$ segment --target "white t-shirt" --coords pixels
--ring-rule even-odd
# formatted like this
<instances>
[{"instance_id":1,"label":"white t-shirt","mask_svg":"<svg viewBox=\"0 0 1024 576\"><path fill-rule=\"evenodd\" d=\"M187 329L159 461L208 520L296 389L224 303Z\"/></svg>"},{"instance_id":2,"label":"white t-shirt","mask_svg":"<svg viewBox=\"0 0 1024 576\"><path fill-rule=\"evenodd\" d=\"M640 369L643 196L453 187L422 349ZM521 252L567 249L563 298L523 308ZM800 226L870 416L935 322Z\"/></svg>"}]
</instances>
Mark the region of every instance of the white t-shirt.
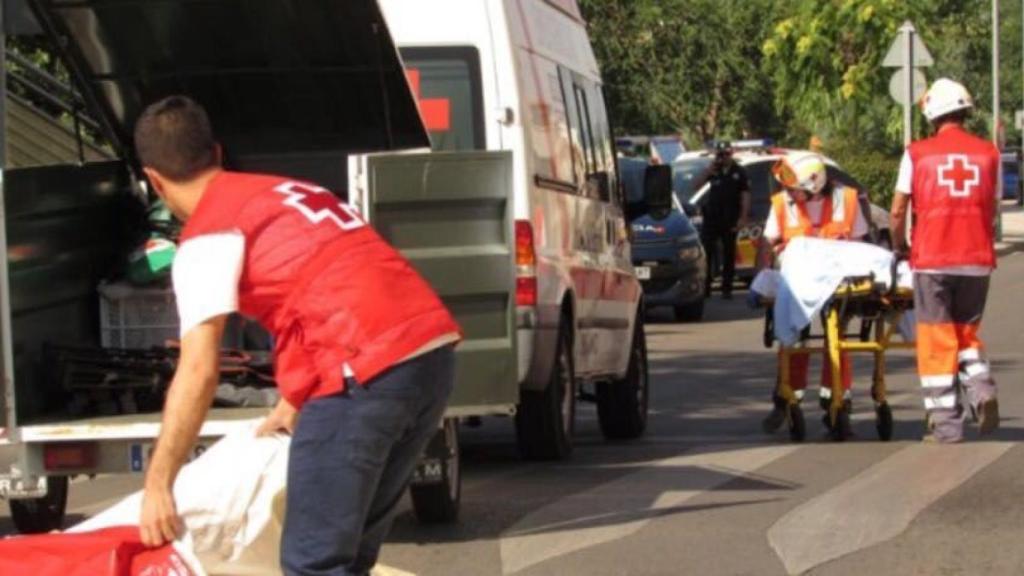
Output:
<instances>
[{"instance_id":1,"label":"white t-shirt","mask_svg":"<svg viewBox=\"0 0 1024 576\"><path fill-rule=\"evenodd\" d=\"M912 159L909 152L905 151L900 163L895 193L912 196L912 188L914 168ZM915 272L925 274L943 274L980 277L990 275L992 271L991 267L979 266L955 266L951 267L915 270ZM1002 198L1003 185L1002 178L1002 167L1000 162L997 175L996 188L997 198Z\"/></svg>"},{"instance_id":2,"label":"white t-shirt","mask_svg":"<svg viewBox=\"0 0 1024 576\"><path fill-rule=\"evenodd\" d=\"M807 212L812 225L818 226L822 223L824 204L824 197L821 195L816 195L807 200L806 205ZM764 237L771 242L775 242L781 239L782 233L778 225L778 217L773 203L764 228ZM861 238L869 233L869 227L864 215L860 209L858 209L852 232L852 238ZM787 199L787 203L794 201Z\"/></svg>"},{"instance_id":3,"label":"white t-shirt","mask_svg":"<svg viewBox=\"0 0 1024 576\"><path fill-rule=\"evenodd\" d=\"M195 327L214 317L238 311L238 285L245 257L245 238L239 230L198 236L181 243L177 250L172 273L180 324L180 334L182 338Z\"/></svg>"}]
</instances>

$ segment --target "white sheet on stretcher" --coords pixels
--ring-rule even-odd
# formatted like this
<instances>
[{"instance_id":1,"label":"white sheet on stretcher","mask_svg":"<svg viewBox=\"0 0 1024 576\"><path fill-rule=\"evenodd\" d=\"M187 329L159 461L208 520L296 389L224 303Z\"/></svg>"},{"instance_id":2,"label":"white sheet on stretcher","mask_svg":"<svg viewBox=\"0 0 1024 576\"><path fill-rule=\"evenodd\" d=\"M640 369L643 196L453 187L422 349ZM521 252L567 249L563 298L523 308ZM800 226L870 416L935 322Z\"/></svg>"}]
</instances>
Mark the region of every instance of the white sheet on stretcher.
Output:
<instances>
[{"instance_id":1,"label":"white sheet on stretcher","mask_svg":"<svg viewBox=\"0 0 1024 576\"><path fill-rule=\"evenodd\" d=\"M752 290L763 296L775 298L774 311L774 336L784 345L789 346L798 342L801 331L808 326L846 277L874 275L876 281L887 285L891 283L892 252L870 244L810 238L796 238L788 243L781 259L781 271L762 271L752 285ZM912 275L908 266L902 262L899 269L899 285L912 289Z\"/></svg>"}]
</instances>

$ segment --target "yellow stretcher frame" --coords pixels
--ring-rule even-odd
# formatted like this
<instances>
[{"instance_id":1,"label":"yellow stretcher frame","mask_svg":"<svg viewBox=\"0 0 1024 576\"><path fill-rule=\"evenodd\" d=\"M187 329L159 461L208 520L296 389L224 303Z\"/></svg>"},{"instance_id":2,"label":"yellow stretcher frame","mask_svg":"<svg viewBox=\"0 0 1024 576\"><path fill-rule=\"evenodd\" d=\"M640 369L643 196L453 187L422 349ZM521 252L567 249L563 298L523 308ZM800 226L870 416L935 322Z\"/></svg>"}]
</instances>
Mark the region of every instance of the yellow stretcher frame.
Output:
<instances>
[{"instance_id":1,"label":"yellow stretcher frame","mask_svg":"<svg viewBox=\"0 0 1024 576\"><path fill-rule=\"evenodd\" d=\"M827 353L832 385L828 415L834 440L845 441L849 434L849 414L844 414L844 392L842 384L841 356L844 352L873 354L874 362L871 393L876 409L876 426L881 441L891 440L893 426L891 409L888 405L885 376L886 368L886 353L890 350L914 350L916 341L894 340L905 313L913 309L913 293L911 289L877 283L873 275L845 278L822 311L824 345L818 346L808 345L808 340L815 338L807 330L799 343L793 346L779 346L780 353L776 395L787 403L786 420L793 441L802 441L807 431L794 429L803 426L800 402L791 385L790 356ZM765 343L769 348L773 339L771 321L772 302L766 301L768 308ZM846 332L850 321L857 317L862 319L862 331L853 338Z\"/></svg>"}]
</instances>

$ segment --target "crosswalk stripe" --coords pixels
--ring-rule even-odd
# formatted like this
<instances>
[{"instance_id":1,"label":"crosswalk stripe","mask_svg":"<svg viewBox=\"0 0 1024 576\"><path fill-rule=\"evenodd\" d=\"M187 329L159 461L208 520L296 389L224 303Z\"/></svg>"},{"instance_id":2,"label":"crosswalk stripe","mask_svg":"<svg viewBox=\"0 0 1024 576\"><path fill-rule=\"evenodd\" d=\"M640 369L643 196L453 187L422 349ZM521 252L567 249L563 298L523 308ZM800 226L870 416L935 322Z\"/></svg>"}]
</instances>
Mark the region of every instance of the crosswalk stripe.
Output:
<instances>
[{"instance_id":1,"label":"crosswalk stripe","mask_svg":"<svg viewBox=\"0 0 1024 576\"><path fill-rule=\"evenodd\" d=\"M743 477L797 450L798 446L778 445L707 453L682 455L660 460L638 471L588 490L570 495L528 515L504 533L500 545L503 574L514 574L546 561L628 536L640 530L661 511L672 509L700 494L739 477ZM686 490L673 489L685 484Z\"/></svg>"},{"instance_id":2,"label":"crosswalk stripe","mask_svg":"<svg viewBox=\"0 0 1024 576\"><path fill-rule=\"evenodd\" d=\"M1012 447L1012 443L986 443L949 445L913 444L868 468L853 478L797 507L778 520L768 531L768 540L790 574L801 574L824 563L889 540L901 534L924 509L1000 458Z\"/></svg>"}]
</instances>

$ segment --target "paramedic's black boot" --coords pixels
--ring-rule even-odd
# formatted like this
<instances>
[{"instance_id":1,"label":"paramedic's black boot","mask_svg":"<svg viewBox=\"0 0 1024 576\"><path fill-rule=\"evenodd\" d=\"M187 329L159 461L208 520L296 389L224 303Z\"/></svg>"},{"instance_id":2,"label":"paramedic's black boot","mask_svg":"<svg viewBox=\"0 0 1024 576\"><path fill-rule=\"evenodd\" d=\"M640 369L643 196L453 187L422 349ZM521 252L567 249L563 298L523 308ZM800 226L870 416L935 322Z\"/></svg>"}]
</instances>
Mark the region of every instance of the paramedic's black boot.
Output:
<instances>
[{"instance_id":1,"label":"paramedic's black boot","mask_svg":"<svg viewBox=\"0 0 1024 576\"><path fill-rule=\"evenodd\" d=\"M783 399L773 394L773 407L771 413L762 420L762 430L767 434L773 434L786 422L787 412L787 402Z\"/></svg>"}]
</instances>

